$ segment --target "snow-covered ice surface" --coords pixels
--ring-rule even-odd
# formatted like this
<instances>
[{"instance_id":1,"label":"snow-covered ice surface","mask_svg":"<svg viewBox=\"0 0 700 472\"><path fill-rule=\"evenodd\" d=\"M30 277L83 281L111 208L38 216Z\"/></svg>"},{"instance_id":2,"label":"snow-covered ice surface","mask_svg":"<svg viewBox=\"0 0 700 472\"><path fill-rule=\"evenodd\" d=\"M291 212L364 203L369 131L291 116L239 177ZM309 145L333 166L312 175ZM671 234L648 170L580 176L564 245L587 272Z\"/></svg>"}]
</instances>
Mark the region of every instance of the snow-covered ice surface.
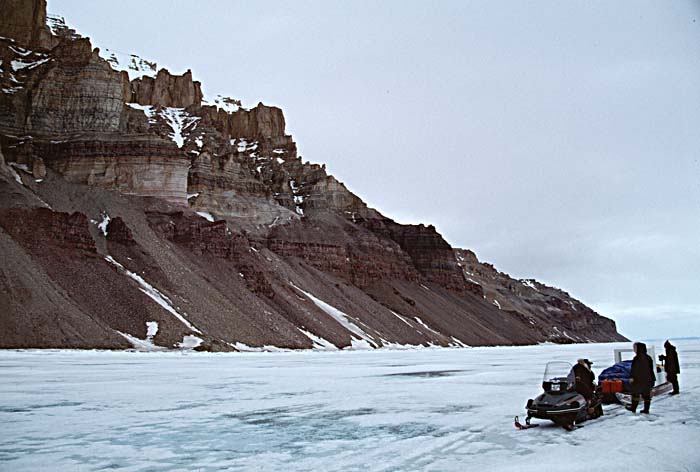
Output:
<instances>
[{"instance_id":1,"label":"snow-covered ice surface","mask_svg":"<svg viewBox=\"0 0 700 472\"><path fill-rule=\"evenodd\" d=\"M542 371L547 360L574 360L584 356L593 360L596 373L612 362L614 344L388 351L252 353L222 354L188 352L0 351L0 470L16 471L59 470L197 471L242 470L404 471L411 470L451 471L636 470L669 471L700 471L700 341L678 342L681 371L681 396L654 399L650 416L634 415L621 409L570 433L549 424L523 432L513 428L513 415L522 415L526 400L539 393Z\"/></svg>"}]
</instances>

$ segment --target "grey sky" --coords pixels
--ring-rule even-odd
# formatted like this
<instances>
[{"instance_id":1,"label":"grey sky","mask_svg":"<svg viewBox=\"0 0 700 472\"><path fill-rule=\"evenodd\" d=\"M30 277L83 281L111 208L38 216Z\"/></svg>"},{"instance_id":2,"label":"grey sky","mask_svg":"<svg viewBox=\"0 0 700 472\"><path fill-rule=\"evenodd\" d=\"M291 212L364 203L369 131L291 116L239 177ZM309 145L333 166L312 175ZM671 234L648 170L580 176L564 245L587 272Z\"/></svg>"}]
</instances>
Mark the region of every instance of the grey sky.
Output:
<instances>
[{"instance_id":1,"label":"grey sky","mask_svg":"<svg viewBox=\"0 0 700 472\"><path fill-rule=\"evenodd\" d=\"M48 12L64 15L70 24L102 46L137 54L179 73L190 67L209 97L219 93L241 99L249 107L260 101L282 107L304 160L326 163L328 170L372 206L398 221L433 223L452 245L474 249L478 256L516 277L531 277L562 288L616 321L622 333L632 337L700 336L700 1L571 2L549 1L388 2L155 1L86 2L82 0L49 0Z\"/></svg>"}]
</instances>

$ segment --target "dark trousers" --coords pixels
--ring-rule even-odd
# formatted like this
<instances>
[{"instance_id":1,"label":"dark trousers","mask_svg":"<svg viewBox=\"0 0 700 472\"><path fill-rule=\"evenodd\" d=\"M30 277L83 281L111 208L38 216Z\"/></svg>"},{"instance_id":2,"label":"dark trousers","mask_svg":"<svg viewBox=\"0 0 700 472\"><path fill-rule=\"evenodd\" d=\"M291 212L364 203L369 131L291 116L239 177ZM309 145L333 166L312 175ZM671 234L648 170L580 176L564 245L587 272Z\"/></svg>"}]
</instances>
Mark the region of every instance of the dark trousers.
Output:
<instances>
[{"instance_id":1,"label":"dark trousers","mask_svg":"<svg viewBox=\"0 0 700 472\"><path fill-rule=\"evenodd\" d=\"M593 397L593 389L588 385L584 384L580 382L576 382L575 389L575 391L581 394L585 398L588 403L589 404L590 404Z\"/></svg>"},{"instance_id":2,"label":"dark trousers","mask_svg":"<svg viewBox=\"0 0 700 472\"><path fill-rule=\"evenodd\" d=\"M674 393L679 393L679 389L678 376L677 374L667 374L667 380L672 384Z\"/></svg>"},{"instance_id":3,"label":"dark trousers","mask_svg":"<svg viewBox=\"0 0 700 472\"><path fill-rule=\"evenodd\" d=\"M650 406L651 400L651 389L647 389L640 392L637 392L632 395L632 402L631 407L632 411L636 411L638 405L641 397L644 401L644 406L643 413L649 413Z\"/></svg>"}]
</instances>

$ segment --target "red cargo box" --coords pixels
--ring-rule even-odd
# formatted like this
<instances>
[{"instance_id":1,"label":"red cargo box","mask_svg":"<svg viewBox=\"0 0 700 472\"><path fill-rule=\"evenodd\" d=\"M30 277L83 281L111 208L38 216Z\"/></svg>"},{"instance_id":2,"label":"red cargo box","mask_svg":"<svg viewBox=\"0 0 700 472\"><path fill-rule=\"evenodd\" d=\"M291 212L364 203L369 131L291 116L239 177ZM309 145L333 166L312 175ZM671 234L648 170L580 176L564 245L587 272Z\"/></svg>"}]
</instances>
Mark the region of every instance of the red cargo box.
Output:
<instances>
[{"instance_id":1,"label":"red cargo box","mask_svg":"<svg viewBox=\"0 0 700 472\"><path fill-rule=\"evenodd\" d=\"M623 382L620 380L602 380L602 393L615 393L623 391Z\"/></svg>"}]
</instances>

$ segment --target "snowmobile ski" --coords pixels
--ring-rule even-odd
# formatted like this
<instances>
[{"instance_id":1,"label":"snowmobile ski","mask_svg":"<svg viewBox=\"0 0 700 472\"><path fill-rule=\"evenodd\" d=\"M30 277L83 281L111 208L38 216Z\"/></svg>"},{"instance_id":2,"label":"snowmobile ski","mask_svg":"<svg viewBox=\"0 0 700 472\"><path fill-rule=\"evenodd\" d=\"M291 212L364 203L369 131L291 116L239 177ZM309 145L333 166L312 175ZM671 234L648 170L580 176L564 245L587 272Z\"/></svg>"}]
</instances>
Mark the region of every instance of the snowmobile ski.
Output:
<instances>
[{"instance_id":1,"label":"snowmobile ski","mask_svg":"<svg viewBox=\"0 0 700 472\"><path fill-rule=\"evenodd\" d=\"M615 395L618 401L623 407L627 407L631 406L632 401L631 399L631 395L627 393L625 393L617 392Z\"/></svg>"},{"instance_id":2,"label":"snowmobile ski","mask_svg":"<svg viewBox=\"0 0 700 472\"><path fill-rule=\"evenodd\" d=\"M524 430L532 428L539 426L539 424L532 424L528 423L524 424L520 423L519 418L518 416L515 416L514 420L514 424L516 428L520 430Z\"/></svg>"}]
</instances>

